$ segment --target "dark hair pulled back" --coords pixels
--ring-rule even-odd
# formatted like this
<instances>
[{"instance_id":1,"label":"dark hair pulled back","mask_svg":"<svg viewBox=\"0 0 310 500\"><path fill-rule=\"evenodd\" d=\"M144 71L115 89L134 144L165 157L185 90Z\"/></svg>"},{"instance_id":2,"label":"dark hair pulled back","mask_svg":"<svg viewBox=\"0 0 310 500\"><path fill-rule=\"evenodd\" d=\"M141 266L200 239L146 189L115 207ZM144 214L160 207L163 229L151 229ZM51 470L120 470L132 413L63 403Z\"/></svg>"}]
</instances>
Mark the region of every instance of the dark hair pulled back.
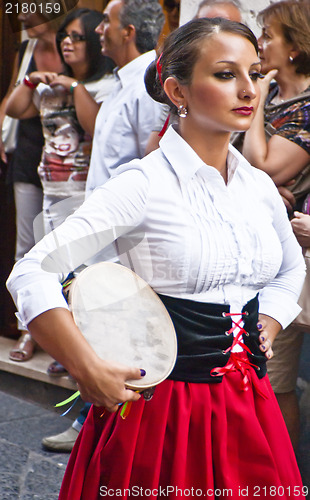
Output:
<instances>
[{"instance_id":1,"label":"dark hair pulled back","mask_svg":"<svg viewBox=\"0 0 310 500\"><path fill-rule=\"evenodd\" d=\"M175 77L181 85L189 85L191 82L193 69L200 56L202 45L206 39L215 34L223 32L239 35L248 40L254 47L258 55L258 47L256 38L252 31L246 26L240 23L221 18L203 18L199 19L194 19L172 32L165 40L162 53L160 56L161 74L163 84L168 77ZM160 80L156 66L156 60L147 68L145 76L145 82L146 88L150 96L155 100L161 103L168 104L172 112L176 113L177 109L169 99L164 90Z\"/></svg>"}]
</instances>

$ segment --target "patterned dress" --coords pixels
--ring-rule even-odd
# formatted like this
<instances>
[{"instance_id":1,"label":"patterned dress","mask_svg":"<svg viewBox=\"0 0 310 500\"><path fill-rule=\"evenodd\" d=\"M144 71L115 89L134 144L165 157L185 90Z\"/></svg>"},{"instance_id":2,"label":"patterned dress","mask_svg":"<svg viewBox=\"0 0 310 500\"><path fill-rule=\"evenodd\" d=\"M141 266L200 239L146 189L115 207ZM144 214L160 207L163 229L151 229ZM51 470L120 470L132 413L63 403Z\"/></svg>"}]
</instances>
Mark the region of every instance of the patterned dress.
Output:
<instances>
[{"instance_id":1,"label":"patterned dress","mask_svg":"<svg viewBox=\"0 0 310 500\"><path fill-rule=\"evenodd\" d=\"M272 104L272 100L278 94L278 86L276 83L271 85L269 94L266 101L265 108L265 131L268 138L275 134L285 138L293 142L304 149L310 156L310 87L300 94L294 97L276 105ZM300 209L305 196L310 192L310 162L300 173L296 178L295 183L289 187L296 199L297 204L296 208Z\"/></svg>"}]
</instances>

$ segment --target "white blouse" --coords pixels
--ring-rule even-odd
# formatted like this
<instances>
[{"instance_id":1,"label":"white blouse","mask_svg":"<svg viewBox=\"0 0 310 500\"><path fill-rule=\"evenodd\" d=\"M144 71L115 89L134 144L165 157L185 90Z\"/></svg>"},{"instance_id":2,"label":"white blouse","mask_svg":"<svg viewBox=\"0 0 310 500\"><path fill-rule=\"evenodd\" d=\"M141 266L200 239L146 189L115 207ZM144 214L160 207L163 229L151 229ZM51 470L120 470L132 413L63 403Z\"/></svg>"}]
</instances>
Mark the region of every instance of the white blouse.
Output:
<instances>
[{"instance_id":1,"label":"white blouse","mask_svg":"<svg viewBox=\"0 0 310 500\"><path fill-rule=\"evenodd\" d=\"M231 312L240 312L243 306L259 292L260 312L275 318L284 328L296 317L300 310L297 301L305 275L302 253L293 233L282 201L274 184L267 174L251 166L233 146L229 146L227 184L216 169L204 163L172 126L160 141L160 148L141 160L135 160L118 168L116 175L92 194L80 208L52 233L48 235L16 264L8 280L8 286L17 306L22 320L26 324L42 312L55 307L67 307L61 292L60 280L116 238L121 262L131 267L159 293L204 302L231 304Z\"/></svg>"}]
</instances>

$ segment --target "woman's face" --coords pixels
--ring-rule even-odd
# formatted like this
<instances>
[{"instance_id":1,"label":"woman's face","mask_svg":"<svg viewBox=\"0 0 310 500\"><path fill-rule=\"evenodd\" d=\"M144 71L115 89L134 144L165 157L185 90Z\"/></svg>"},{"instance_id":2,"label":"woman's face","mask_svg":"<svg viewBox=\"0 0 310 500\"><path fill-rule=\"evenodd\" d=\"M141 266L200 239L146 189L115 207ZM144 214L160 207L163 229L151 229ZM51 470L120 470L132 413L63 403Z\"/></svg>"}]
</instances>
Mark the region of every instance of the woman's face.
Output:
<instances>
[{"instance_id":1,"label":"woman's face","mask_svg":"<svg viewBox=\"0 0 310 500\"><path fill-rule=\"evenodd\" d=\"M188 114L185 120L181 120L189 127L196 126L212 132L227 132L247 130L250 126L258 104L260 94L257 80L260 74L260 62L253 45L246 39L239 35L222 32L213 35L205 40L201 48L201 55L194 67L190 85L182 87L185 99L183 103L188 108Z\"/></svg>"},{"instance_id":2,"label":"woman's face","mask_svg":"<svg viewBox=\"0 0 310 500\"><path fill-rule=\"evenodd\" d=\"M280 24L271 18L265 20L262 30L262 33L258 40L259 48L259 54L262 66L262 72L265 74L272 69L276 69L280 70L289 64L289 58L292 47L284 38Z\"/></svg>"},{"instance_id":3,"label":"woman's face","mask_svg":"<svg viewBox=\"0 0 310 500\"><path fill-rule=\"evenodd\" d=\"M79 35L83 37L84 35L84 31L81 23L79 19L75 19L65 27L64 32L68 35L62 40L61 45L61 49L64 60L68 65L72 68L73 72L75 67L79 68L88 64L86 45L86 40L72 40L69 36Z\"/></svg>"}]
</instances>

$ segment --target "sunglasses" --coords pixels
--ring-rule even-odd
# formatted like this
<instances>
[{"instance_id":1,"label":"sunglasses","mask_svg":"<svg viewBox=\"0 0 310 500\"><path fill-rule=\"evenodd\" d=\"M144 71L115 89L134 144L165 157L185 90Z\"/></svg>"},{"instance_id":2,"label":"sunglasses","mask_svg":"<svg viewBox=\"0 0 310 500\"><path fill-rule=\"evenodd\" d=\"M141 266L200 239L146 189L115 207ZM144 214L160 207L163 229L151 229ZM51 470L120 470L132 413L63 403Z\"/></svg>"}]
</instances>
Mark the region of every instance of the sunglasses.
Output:
<instances>
[{"instance_id":1,"label":"sunglasses","mask_svg":"<svg viewBox=\"0 0 310 500\"><path fill-rule=\"evenodd\" d=\"M60 44L65 38L69 37L72 43L76 43L78 42L85 41L86 39L85 35L83 35L73 31L72 33L68 33L64 31L65 32L58 32L56 35L57 40Z\"/></svg>"},{"instance_id":2,"label":"sunglasses","mask_svg":"<svg viewBox=\"0 0 310 500\"><path fill-rule=\"evenodd\" d=\"M180 11L180 2L176 2L173 0L164 0L164 7L167 11L171 12L175 9L178 9L176 10Z\"/></svg>"}]
</instances>

